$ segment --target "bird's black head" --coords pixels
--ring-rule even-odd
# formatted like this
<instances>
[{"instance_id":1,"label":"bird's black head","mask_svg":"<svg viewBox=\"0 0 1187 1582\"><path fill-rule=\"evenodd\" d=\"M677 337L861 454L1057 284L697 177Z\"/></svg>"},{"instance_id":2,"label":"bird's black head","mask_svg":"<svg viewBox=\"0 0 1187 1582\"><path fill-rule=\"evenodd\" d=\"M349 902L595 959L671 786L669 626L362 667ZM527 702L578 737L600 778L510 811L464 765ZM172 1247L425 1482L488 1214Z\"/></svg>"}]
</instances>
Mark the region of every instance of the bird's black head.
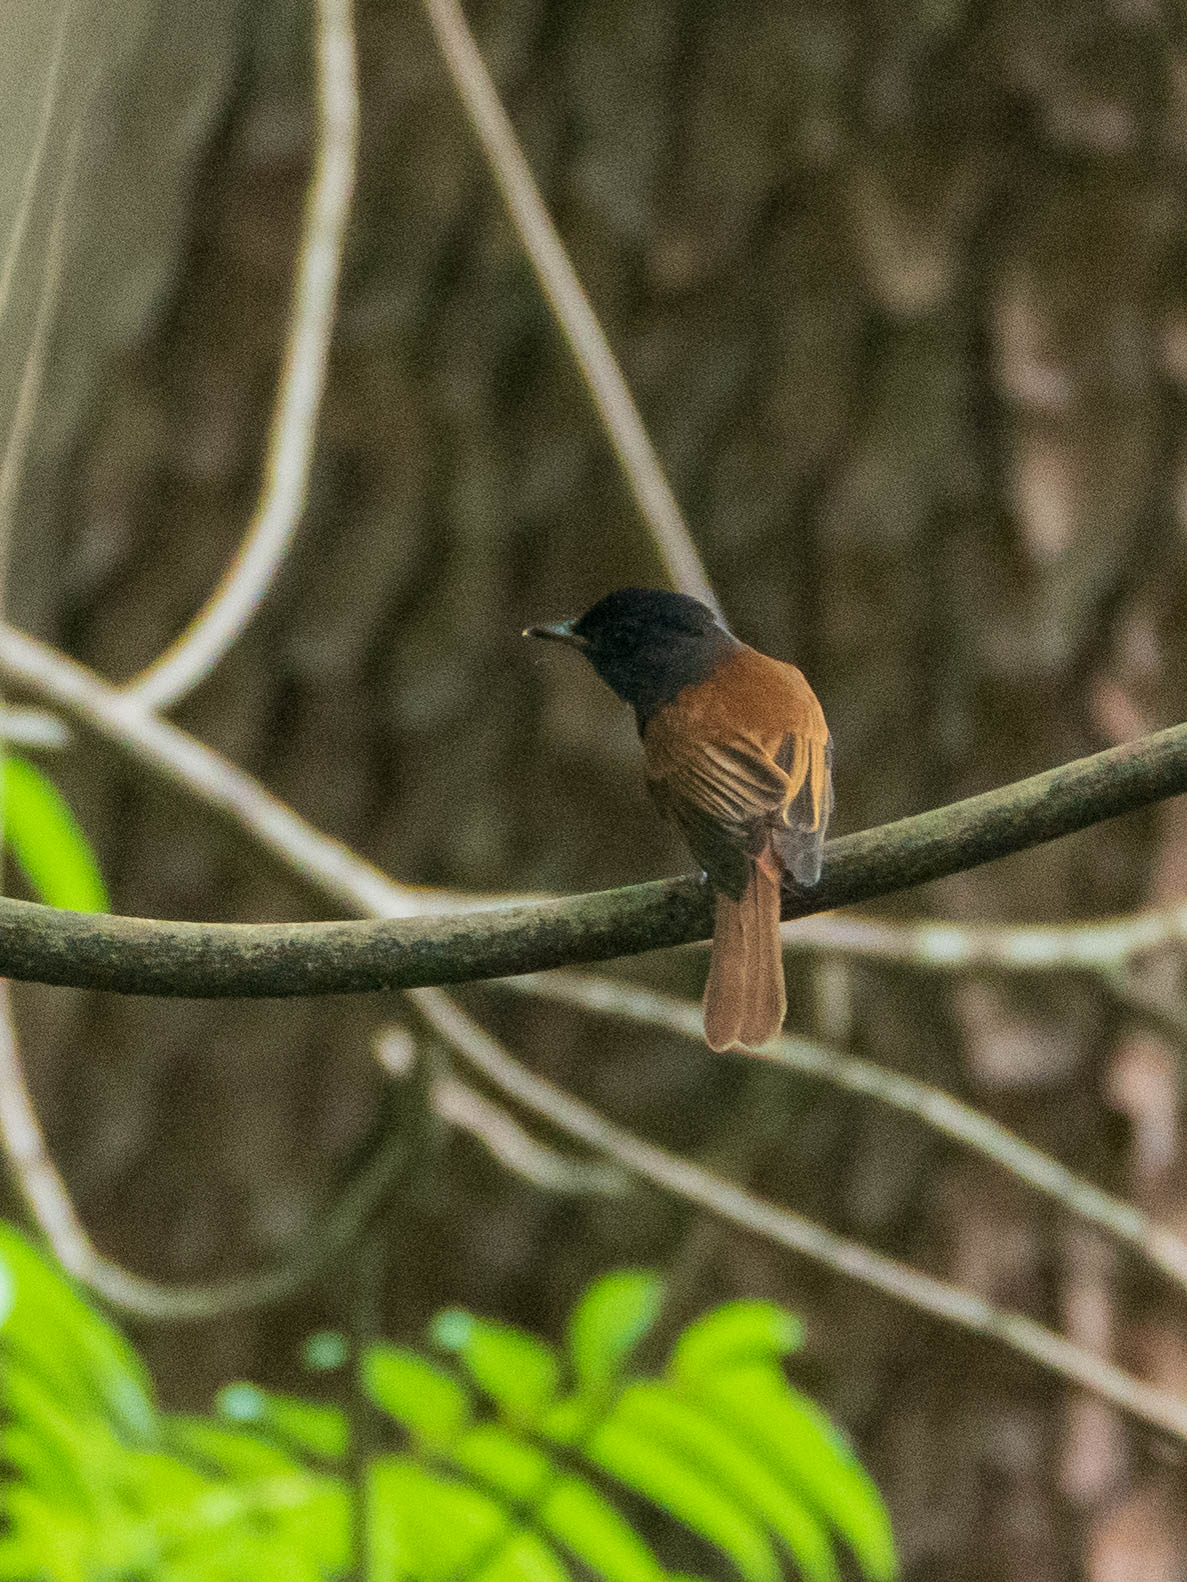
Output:
<instances>
[{"instance_id":1,"label":"bird's black head","mask_svg":"<svg viewBox=\"0 0 1187 1582\"><path fill-rule=\"evenodd\" d=\"M738 645L706 605L687 595L642 588L624 588L606 595L580 617L548 626L528 627L524 635L559 640L579 649L618 696L634 707L640 731L657 708L673 699L685 687L707 679L725 653Z\"/></svg>"}]
</instances>

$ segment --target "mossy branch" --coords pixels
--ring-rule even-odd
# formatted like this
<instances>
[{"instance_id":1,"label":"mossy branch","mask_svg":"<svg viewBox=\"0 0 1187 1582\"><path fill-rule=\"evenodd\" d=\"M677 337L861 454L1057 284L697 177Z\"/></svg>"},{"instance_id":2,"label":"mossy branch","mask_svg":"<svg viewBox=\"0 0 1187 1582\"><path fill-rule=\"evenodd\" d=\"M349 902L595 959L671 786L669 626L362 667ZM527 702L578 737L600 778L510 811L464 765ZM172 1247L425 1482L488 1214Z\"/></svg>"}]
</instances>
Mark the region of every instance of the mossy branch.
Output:
<instances>
[{"instance_id":1,"label":"mossy branch","mask_svg":"<svg viewBox=\"0 0 1187 1582\"><path fill-rule=\"evenodd\" d=\"M0 899L0 974L14 979L139 994L187 997L275 997L371 991L465 982L601 961L706 938L711 928L712 897L704 879L688 876L564 899L420 918L270 925L187 923L68 913L12 899ZM864 901L964 870L1187 791L1187 725L1180 725L959 803L829 842L821 882L813 891L785 896L785 918Z\"/></svg>"}]
</instances>

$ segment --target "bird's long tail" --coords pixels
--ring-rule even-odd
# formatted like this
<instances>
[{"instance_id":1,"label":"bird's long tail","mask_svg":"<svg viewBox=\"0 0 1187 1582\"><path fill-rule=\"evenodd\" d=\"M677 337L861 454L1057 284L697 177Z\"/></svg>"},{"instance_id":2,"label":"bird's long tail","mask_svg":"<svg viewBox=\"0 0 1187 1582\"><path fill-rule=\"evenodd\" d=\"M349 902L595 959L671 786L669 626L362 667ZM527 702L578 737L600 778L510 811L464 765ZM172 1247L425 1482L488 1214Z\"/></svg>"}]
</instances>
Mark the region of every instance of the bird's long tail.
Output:
<instances>
[{"instance_id":1,"label":"bird's long tail","mask_svg":"<svg viewBox=\"0 0 1187 1582\"><path fill-rule=\"evenodd\" d=\"M786 1011L786 993L779 931L780 913L780 867L769 849L751 861L747 888L738 902L719 891L716 901L716 917L709 973L704 998L705 1040L715 1052L735 1047L759 1048L780 1031Z\"/></svg>"}]
</instances>

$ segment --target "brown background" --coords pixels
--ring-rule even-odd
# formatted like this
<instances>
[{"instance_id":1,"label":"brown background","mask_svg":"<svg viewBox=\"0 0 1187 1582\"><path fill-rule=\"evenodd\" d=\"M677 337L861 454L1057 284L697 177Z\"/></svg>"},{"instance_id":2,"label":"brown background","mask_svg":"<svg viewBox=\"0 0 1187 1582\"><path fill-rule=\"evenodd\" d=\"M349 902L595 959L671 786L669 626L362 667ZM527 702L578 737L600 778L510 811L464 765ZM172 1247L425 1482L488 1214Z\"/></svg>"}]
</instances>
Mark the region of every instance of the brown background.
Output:
<instances>
[{"instance_id":1,"label":"brown background","mask_svg":"<svg viewBox=\"0 0 1187 1582\"><path fill-rule=\"evenodd\" d=\"M993 785L1181 716L1184 679L1187 59L1171 7L1148 3L681 4L679 0L509 0L471 13L538 177L627 372L737 633L809 672L837 740L837 830L857 829ZM361 5L362 165L312 495L300 542L263 614L178 719L398 878L475 890L581 889L676 871L688 861L643 795L631 719L575 662L519 643L523 622L573 612L613 585L661 575L413 4ZM116 680L134 674L181 628L233 552L254 498L307 164L310 86L305 16L274 3L215 8L183 39L161 18L152 47L113 78L100 134L132 171L170 169L172 195L89 216L122 267L104 275L85 229L22 502L11 579L11 615ZM889 1499L912 1579L1171 1579L1187 1574L1182 1469L1156 1445L1017 1362L735 1233L691 1231L689 1213L642 1190L621 1204L556 1202L454 1141L426 1202L400 1208L385 1322L408 1336L441 1304L459 1302L553 1333L580 1286L609 1266L683 1258L692 1300L769 1293L805 1314L811 1339L797 1377L845 1422ZM384 1001L179 1006L28 989L17 1002L31 1074L56 1154L102 1247L161 1279L235 1273L290 1248L344 1170L381 1094L368 1037L402 1009ZM1186 1389L1183 1313L1033 1201L916 1127L857 1101L490 989L460 996L528 1060L642 1132L731 1168L773 1198L1030 1313ZM965 1095L1091 1178L1184 1220L1175 1053L1125 1024L1101 993L1069 981L961 983L860 964L832 976L848 1046ZM55 769L97 844L119 911L248 920L323 915L320 907L243 842L104 751L86 748ZM994 921L1092 917L1183 894L1182 811L1175 805L899 899L888 911ZM344 1317L340 1274L279 1310L182 1330L138 1330L168 1403L201 1404L229 1376L295 1385L298 1339ZM617 969L695 994L702 962L688 952ZM792 963L793 1024L812 1027L812 978ZM151 98L160 137L136 118Z\"/></svg>"}]
</instances>

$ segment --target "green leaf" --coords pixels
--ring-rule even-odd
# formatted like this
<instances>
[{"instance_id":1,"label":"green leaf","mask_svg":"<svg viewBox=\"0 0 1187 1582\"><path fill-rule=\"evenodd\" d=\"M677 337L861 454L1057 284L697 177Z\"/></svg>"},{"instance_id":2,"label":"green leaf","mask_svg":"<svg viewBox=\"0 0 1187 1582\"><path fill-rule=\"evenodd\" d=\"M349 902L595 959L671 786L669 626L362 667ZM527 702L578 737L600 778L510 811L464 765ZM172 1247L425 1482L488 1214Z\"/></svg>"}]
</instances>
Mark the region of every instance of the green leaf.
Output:
<instances>
[{"instance_id":1,"label":"green leaf","mask_svg":"<svg viewBox=\"0 0 1187 1582\"><path fill-rule=\"evenodd\" d=\"M36 896L47 905L83 912L109 911L109 900L93 850L65 800L38 768L20 756L5 756L0 791L3 801L3 837Z\"/></svg>"},{"instance_id":2,"label":"green leaf","mask_svg":"<svg viewBox=\"0 0 1187 1582\"><path fill-rule=\"evenodd\" d=\"M15 1279L7 1263L0 1259L0 1328L1 1330L14 1309L16 1298L16 1290Z\"/></svg>"},{"instance_id":3,"label":"green leaf","mask_svg":"<svg viewBox=\"0 0 1187 1582\"><path fill-rule=\"evenodd\" d=\"M0 1549L0 1578L7 1582L91 1582L94 1574L88 1563L93 1547L93 1529L89 1518L70 1506L49 1506L19 1484L4 1488L4 1508L11 1537Z\"/></svg>"},{"instance_id":4,"label":"green leaf","mask_svg":"<svg viewBox=\"0 0 1187 1582\"><path fill-rule=\"evenodd\" d=\"M169 1582L210 1582L223 1578L249 1578L256 1582L319 1582L342 1574L349 1562L349 1503L342 1483L303 1472L231 1483L198 1485L189 1493L176 1464L160 1467L161 1489L143 1526L144 1553L131 1575L167 1578ZM177 1485L171 1494L168 1485L175 1479Z\"/></svg>"},{"instance_id":5,"label":"green leaf","mask_svg":"<svg viewBox=\"0 0 1187 1582\"><path fill-rule=\"evenodd\" d=\"M552 1350L544 1343L514 1327L481 1320L462 1310L449 1309L437 1316L430 1331L437 1344L458 1354L475 1383L509 1416L522 1421L534 1421L555 1398L559 1386L560 1366Z\"/></svg>"},{"instance_id":6,"label":"green leaf","mask_svg":"<svg viewBox=\"0 0 1187 1582\"><path fill-rule=\"evenodd\" d=\"M240 1383L223 1388L217 1398L218 1411L233 1421L258 1423L282 1440L286 1440L303 1452L333 1460L341 1459L346 1453L348 1442L348 1428L345 1416L341 1409L310 1402L293 1395L265 1391L248 1384Z\"/></svg>"},{"instance_id":7,"label":"green leaf","mask_svg":"<svg viewBox=\"0 0 1187 1582\"><path fill-rule=\"evenodd\" d=\"M265 1394L259 1387L245 1382L236 1382L221 1389L216 1397L216 1407L221 1415L236 1423L259 1423L263 1421L265 1412Z\"/></svg>"},{"instance_id":8,"label":"green leaf","mask_svg":"<svg viewBox=\"0 0 1187 1582\"><path fill-rule=\"evenodd\" d=\"M898 1576L898 1558L888 1513L871 1478L826 1415L807 1399L790 1389L777 1366L758 1364L715 1372L697 1382L695 1397L719 1421L726 1424L802 1492L805 1498L830 1520L849 1545L866 1575L876 1582L890 1582Z\"/></svg>"},{"instance_id":9,"label":"green leaf","mask_svg":"<svg viewBox=\"0 0 1187 1582\"><path fill-rule=\"evenodd\" d=\"M22 1366L37 1373L47 1388L77 1411L92 1409L110 1415L115 1430L135 1441L151 1442L157 1434L157 1419L147 1372L133 1349L73 1289L70 1285L13 1227L0 1223L0 1262L16 1296L0 1331L8 1366ZM0 1371L0 1393L5 1377Z\"/></svg>"},{"instance_id":10,"label":"green leaf","mask_svg":"<svg viewBox=\"0 0 1187 1582\"><path fill-rule=\"evenodd\" d=\"M185 1457L205 1466L211 1473L235 1479L273 1477L294 1472L298 1467L291 1454L270 1440L248 1430L198 1417L175 1416L168 1419L167 1436L169 1444Z\"/></svg>"},{"instance_id":11,"label":"green leaf","mask_svg":"<svg viewBox=\"0 0 1187 1582\"><path fill-rule=\"evenodd\" d=\"M423 1445L431 1449L448 1444L466 1424L470 1414L470 1403L464 1388L445 1370L424 1360L405 1348L387 1345L369 1347L362 1358L362 1380L365 1391L374 1402L404 1426Z\"/></svg>"},{"instance_id":12,"label":"green leaf","mask_svg":"<svg viewBox=\"0 0 1187 1582\"><path fill-rule=\"evenodd\" d=\"M27 1370L5 1364L3 1397L4 1415L12 1425L19 1425L38 1448L35 1465L29 1447L21 1448L21 1439L12 1428L6 1428L0 1442L5 1458L18 1465L23 1459L30 1474L36 1471L38 1487L64 1501L85 1506L92 1504L94 1466L103 1456L109 1435L105 1422L91 1413L76 1411L38 1377Z\"/></svg>"},{"instance_id":13,"label":"green leaf","mask_svg":"<svg viewBox=\"0 0 1187 1582\"><path fill-rule=\"evenodd\" d=\"M560 1469L543 1451L513 1432L494 1424L482 1424L463 1433L450 1450L450 1461L493 1492L514 1504L521 1517L529 1516L553 1538L563 1544L590 1569L610 1582L664 1582L664 1572L652 1553L611 1504L585 1479Z\"/></svg>"},{"instance_id":14,"label":"green leaf","mask_svg":"<svg viewBox=\"0 0 1187 1582\"><path fill-rule=\"evenodd\" d=\"M623 1270L604 1276L589 1287L571 1314L568 1329L568 1350L576 1380L583 1391L601 1395L617 1380L634 1349L652 1328L661 1310L665 1292L663 1279L651 1271Z\"/></svg>"},{"instance_id":15,"label":"green leaf","mask_svg":"<svg viewBox=\"0 0 1187 1582\"><path fill-rule=\"evenodd\" d=\"M448 1453L450 1462L520 1507L543 1498L558 1475L557 1467L545 1452L519 1435L497 1424L485 1423L468 1429L455 1440Z\"/></svg>"},{"instance_id":16,"label":"green leaf","mask_svg":"<svg viewBox=\"0 0 1187 1582\"><path fill-rule=\"evenodd\" d=\"M375 1560L368 1582L397 1582L406 1577L419 1582L509 1582L568 1582L568 1572L552 1549L534 1534L518 1529L501 1502L458 1481L428 1472L402 1456L378 1457L369 1467L368 1492L369 1549Z\"/></svg>"},{"instance_id":17,"label":"green leaf","mask_svg":"<svg viewBox=\"0 0 1187 1582\"><path fill-rule=\"evenodd\" d=\"M414 1497L414 1488L409 1474L422 1475L419 1468L411 1467L405 1457L383 1456L371 1459L367 1464L361 1503L361 1521L365 1523L365 1538L363 1542L368 1560L366 1582L404 1582L414 1575L416 1564L412 1524L405 1511Z\"/></svg>"},{"instance_id":18,"label":"green leaf","mask_svg":"<svg viewBox=\"0 0 1187 1582\"><path fill-rule=\"evenodd\" d=\"M768 1302L731 1302L700 1319L676 1342L665 1380L626 1379L631 1353L658 1315L664 1289L657 1276L628 1270L597 1282L578 1305L568 1332L576 1392L558 1400L558 1360L547 1346L521 1331L454 1310L441 1315L432 1331L500 1410L501 1421L476 1421L465 1382L403 1347L375 1344L358 1359L361 1387L409 1434L416 1454L379 1456L369 1464L360 1518L367 1530L370 1582L568 1582L567 1562L605 1582L693 1582L669 1577L605 1491L569 1464L578 1458L682 1523L729 1558L744 1582L778 1582L783 1549L805 1582L838 1582L833 1533L849 1543L870 1582L892 1582L898 1567L886 1512L868 1476L822 1412L789 1389L777 1360L799 1340L796 1322ZM137 1355L20 1236L0 1226L0 1455L10 1476L0 1480L0 1582L82 1582L154 1576L161 1582L204 1582L250 1576L254 1582L322 1582L350 1567L354 1493L337 1469L347 1450L348 1420L340 1409L241 1383L220 1392L217 1418L159 1415Z\"/></svg>"},{"instance_id":19,"label":"green leaf","mask_svg":"<svg viewBox=\"0 0 1187 1582\"><path fill-rule=\"evenodd\" d=\"M609 1501L603 1498L591 1484L576 1477L563 1477L557 1484L542 1508L542 1518L547 1530L591 1570L611 1582L664 1582L665 1573L653 1553Z\"/></svg>"},{"instance_id":20,"label":"green leaf","mask_svg":"<svg viewBox=\"0 0 1187 1582\"><path fill-rule=\"evenodd\" d=\"M615 1404L612 1418L683 1456L705 1473L722 1492L733 1496L778 1536L808 1582L837 1582L839 1572L828 1530L804 1501L796 1487L790 1487L772 1471L770 1461L739 1440L727 1426L674 1393L665 1383L645 1380L628 1386Z\"/></svg>"},{"instance_id":21,"label":"green leaf","mask_svg":"<svg viewBox=\"0 0 1187 1582\"><path fill-rule=\"evenodd\" d=\"M19 1420L0 1429L0 1462L6 1474L14 1474L26 1485L57 1494L71 1494L76 1490L69 1482L58 1450L38 1428L23 1425Z\"/></svg>"},{"instance_id":22,"label":"green leaf","mask_svg":"<svg viewBox=\"0 0 1187 1582\"><path fill-rule=\"evenodd\" d=\"M700 1377L717 1369L746 1362L775 1360L801 1348L803 1341L803 1326L796 1317L774 1303L754 1300L740 1300L722 1304L691 1323L681 1334L673 1350L668 1369L671 1378L690 1385Z\"/></svg>"},{"instance_id":23,"label":"green leaf","mask_svg":"<svg viewBox=\"0 0 1187 1582\"><path fill-rule=\"evenodd\" d=\"M350 1348L347 1338L339 1331L321 1331L308 1338L303 1349L303 1362L312 1371L333 1371L343 1366L349 1360Z\"/></svg>"},{"instance_id":24,"label":"green leaf","mask_svg":"<svg viewBox=\"0 0 1187 1582\"><path fill-rule=\"evenodd\" d=\"M760 1524L734 1499L682 1455L613 1417L580 1434L575 1445L595 1466L656 1505L727 1554L746 1582L779 1582L780 1570L775 1552ZM561 1410L548 1416L543 1431L563 1442L558 1430L566 1415Z\"/></svg>"},{"instance_id":25,"label":"green leaf","mask_svg":"<svg viewBox=\"0 0 1187 1582\"><path fill-rule=\"evenodd\" d=\"M175 1456L161 1452L128 1451L120 1458L110 1485L134 1508L150 1516L150 1524L184 1532L192 1528L198 1511L210 1495L223 1492L197 1468ZM223 1509L239 1514L243 1501L241 1494L224 1495Z\"/></svg>"}]
</instances>

